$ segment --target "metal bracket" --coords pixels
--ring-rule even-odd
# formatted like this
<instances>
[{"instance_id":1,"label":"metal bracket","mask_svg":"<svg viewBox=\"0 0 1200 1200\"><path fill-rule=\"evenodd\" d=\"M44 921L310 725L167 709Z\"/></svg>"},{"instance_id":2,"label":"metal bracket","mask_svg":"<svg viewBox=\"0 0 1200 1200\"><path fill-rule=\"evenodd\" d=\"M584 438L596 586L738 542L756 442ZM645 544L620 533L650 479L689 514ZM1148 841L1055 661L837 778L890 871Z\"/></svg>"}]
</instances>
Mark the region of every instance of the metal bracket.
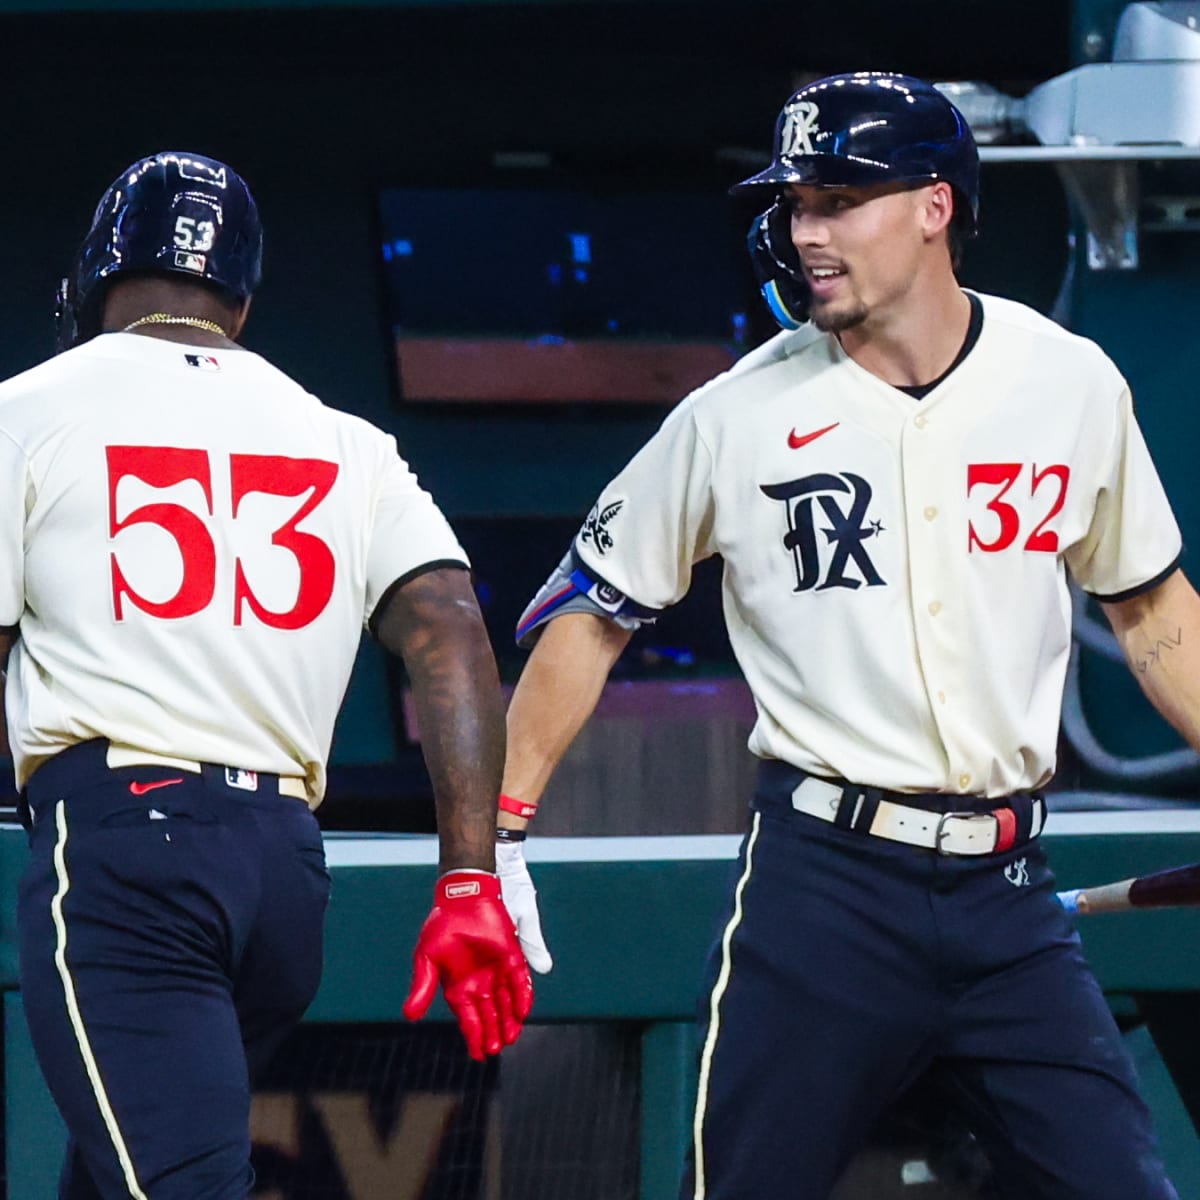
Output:
<instances>
[{"instance_id":1,"label":"metal bracket","mask_svg":"<svg viewBox=\"0 0 1200 1200\"><path fill-rule=\"evenodd\" d=\"M1136 270L1139 265L1138 239L1139 191L1137 163L1128 162L1064 162L1057 164L1057 169L1072 202L1082 216L1087 227L1087 266L1094 270Z\"/></svg>"},{"instance_id":2,"label":"metal bracket","mask_svg":"<svg viewBox=\"0 0 1200 1200\"><path fill-rule=\"evenodd\" d=\"M1131 146L983 147L980 152L982 162L1013 163L1043 162L1055 165L1072 204L1087 226L1087 265L1093 270L1135 270L1139 267L1138 229L1149 232L1187 232L1200 230L1200 197L1158 195L1141 202L1139 164L1147 162L1200 162L1200 148L1156 144Z\"/></svg>"}]
</instances>

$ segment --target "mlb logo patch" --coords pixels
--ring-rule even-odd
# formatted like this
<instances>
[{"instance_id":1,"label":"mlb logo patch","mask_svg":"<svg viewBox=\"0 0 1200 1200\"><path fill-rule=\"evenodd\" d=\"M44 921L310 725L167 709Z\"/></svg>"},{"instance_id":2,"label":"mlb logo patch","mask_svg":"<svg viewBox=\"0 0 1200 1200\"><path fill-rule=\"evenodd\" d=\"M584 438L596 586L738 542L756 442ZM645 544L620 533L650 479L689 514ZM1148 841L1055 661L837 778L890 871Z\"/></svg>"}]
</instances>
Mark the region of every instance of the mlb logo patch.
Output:
<instances>
[{"instance_id":1,"label":"mlb logo patch","mask_svg":"<svg viewBox=\"0 0 1200 1200\"><path fill-rule=\"evenodd\" d=\"M217 358L209 355L204 355L186 354L185 360L189 366L202 370L213 371L219 371L221 368Z\"/></svg>"},{"instance_id":2,"label":"mlb logo patch","mask_svg":"<svg viewBox=\"0 0 1200 1200\"><path fill-rule=\"evenodd\" d=\"M190 271L200 274L204 273L206 265L206 255L181 250L177 250L175 254L175 268L182 270Z\"/></svg>"},{"instance_id":3,"label":"mlb logo patch","mask_svg":"<svg viewBox=\"0 0 1200 1200\"><path fill-rule=\"evenodd\" d=\"M233 788L255 792L258 787L257 773L253 771L227 767L225 772L227 785Z\"/></svg>"}]
</instances>

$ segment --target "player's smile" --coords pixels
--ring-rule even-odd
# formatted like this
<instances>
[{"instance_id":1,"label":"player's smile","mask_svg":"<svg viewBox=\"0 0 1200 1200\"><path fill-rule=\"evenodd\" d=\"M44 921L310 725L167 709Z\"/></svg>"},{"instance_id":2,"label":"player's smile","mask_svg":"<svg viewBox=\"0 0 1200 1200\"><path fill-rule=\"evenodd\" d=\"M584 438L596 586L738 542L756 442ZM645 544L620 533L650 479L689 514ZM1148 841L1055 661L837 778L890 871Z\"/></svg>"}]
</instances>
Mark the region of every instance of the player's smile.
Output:
<instances>
[{"instance_id":1,"label":"player's smile","mask_svg":"<svg viewBox=\"0 0 1200 1200\"><path fill-rule=\"evenodd\" d=\"M804 263L804 273L815 300L828 300L837 294L848 274L846 266L826 263Z\"/></svg>"}]
</instances>

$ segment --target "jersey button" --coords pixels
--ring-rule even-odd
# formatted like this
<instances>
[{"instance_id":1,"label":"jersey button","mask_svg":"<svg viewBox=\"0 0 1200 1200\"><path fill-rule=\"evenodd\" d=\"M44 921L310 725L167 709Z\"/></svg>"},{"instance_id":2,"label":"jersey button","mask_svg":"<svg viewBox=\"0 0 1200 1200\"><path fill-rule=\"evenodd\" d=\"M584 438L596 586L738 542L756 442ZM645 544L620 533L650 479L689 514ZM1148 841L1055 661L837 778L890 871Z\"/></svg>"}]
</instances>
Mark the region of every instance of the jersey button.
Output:
<instances>
[{"instance_id":1,"label":"jersey button","mask_svg":"<svg viewBox=\"0 0 1200 1200\"><path fill-rule=\"evenodd\" d=\"M913 423L916 428L923 429L927 423L927 419L923 414L915 417Z\"/></svg>"},{"instance_id":2,"label":"jersey button","mask_svg":"<svg viewBox=\"0 0 1200 1200\"><path fill-rule=\"evenodd\" d=\"M966 789L969 785L971 781L971 776L966 773L961 773L958 778L958 782L960 789Z\"/></svg>"},{"instance_id":3,"label":"jersey button","mask_svg":"<svg viewBox=\"0 0 1200 1200\"><path fill-rule=\"evenodd\" d=\"M937 696L940 703L945 704L947 699L944 691L938 691Z\"/></svg>"},{"instance_id":4,"label":"jersey button","mask_svg":"<svg viewBox=\"0 0 1200 1200\"><path fill-rule=\"evenodd\" d=\"M934 506L927 506L924 510L924 516L926 520L931 521L935 519L938 514L938 509Z\"/></svg>"},{"instance_id":5,"label":"jersey button","mask_svg":"<svg viewBox=\"0 0 1200 1200\"><path fill-rule=\"evenodd\" d=\"M941 602L935 600L929 603L928 610L931 616L936 616L940 611L942 607Z\"/></svg>"}]
</instances>

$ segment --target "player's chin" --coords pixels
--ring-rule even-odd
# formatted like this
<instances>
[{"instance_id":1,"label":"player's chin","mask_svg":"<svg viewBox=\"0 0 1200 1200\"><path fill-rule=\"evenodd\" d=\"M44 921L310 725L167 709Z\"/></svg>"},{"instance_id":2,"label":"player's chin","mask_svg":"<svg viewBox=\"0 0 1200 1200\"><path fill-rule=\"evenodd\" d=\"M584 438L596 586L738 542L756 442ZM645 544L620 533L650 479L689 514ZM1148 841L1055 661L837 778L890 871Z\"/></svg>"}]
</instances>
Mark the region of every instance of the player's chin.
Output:
<instances>
[{"instance_id":1,"label":"player's chin","mask_svg":"<svg viewBox=\"0 0 1200 1200\"><path fill-rule=\"evenodd\" d=\"M842 302L814 300L811 309L811 320L816 327L823 332L837 334L861 325L869 315L866 307L859 302Z\"/></svg>"}]
</instances>

